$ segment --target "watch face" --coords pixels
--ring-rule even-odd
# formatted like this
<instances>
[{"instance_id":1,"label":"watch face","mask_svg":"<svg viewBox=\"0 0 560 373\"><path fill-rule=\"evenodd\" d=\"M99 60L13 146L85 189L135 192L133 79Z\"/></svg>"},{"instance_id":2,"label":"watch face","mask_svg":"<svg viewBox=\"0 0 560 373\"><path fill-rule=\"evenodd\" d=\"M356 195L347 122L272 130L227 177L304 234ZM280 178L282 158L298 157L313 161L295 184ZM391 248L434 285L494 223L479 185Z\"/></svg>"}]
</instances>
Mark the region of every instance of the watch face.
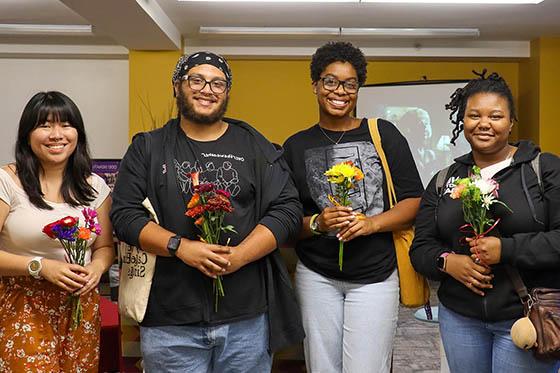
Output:
<instances>
[{"instance_id":1,"label":"watch face","mask_svg":"<svg viewBox=\"0 0 560 373\"><path fill-rule=\"evenodd\" d=\"M41 263L37 260L32 260L29 264L29 269L34 272L37 272L41 267Z\"/></svg>"},{"instance_id":2,"label":"watch face","mask_svg":"<svg viewBox=\"0 0 560 373\"><path fill-rule=\"evenodd\" d=\"M181 237L179 236L174 236L172 237L171 237L168 243L167 248L171 255L175 255L176 251L177 251L181 241Z\"/></svg>"}]
</instances>

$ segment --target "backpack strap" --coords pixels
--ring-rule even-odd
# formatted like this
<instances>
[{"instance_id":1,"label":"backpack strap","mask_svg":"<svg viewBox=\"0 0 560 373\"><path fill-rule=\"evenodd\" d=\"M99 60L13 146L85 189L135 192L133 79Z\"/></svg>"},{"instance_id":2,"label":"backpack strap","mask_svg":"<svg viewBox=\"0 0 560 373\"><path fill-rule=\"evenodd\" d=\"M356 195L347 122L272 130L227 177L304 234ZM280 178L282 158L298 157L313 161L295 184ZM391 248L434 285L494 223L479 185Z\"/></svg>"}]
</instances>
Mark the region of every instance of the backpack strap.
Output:
<instances>
[{"instance_id":1,"label":"backpack strap","mask_svg":"<svg viewBox=\"0 0 560 373\"><path fill-rule=\"evenodd\" d=\"M522 188L528 203L534 221L546 227L546 225L544 222L537 218L536 211L533 201L530 195L527 187L527 183L525 175L525 163L521 163L521 176ZM541 196L544 196L544 190L542 180L542 176L540 170L540 157L541 153L538 153L536 157L532 161L531 159L530 165L536 175L539 191Z\"/></svg>"},{"instance_id":2,"label":"backpack strap","mask_svg":"<svg viewBox=\"0 0 560 373\"><path fill-rule=\"evenodd\" d=\"M451 165L450 165L445 168L438 171L436 178L436 184L435 186L438 197L441 198L443 194L443 188L448 178Z\"/></svg>"},{"instance_id":3,"label":"backpack strap","mask_svg":"<svg viewBox=\"0 0 560 373\"><path fill-rule=\"evenodd\" d=\"M541 194L544 194L542 179L542 177L540 167L540 159L541 153L539 152L536 157L532 160L530 164L537 177L537 180L538 184Z\"/></svg>"}]
</instances>

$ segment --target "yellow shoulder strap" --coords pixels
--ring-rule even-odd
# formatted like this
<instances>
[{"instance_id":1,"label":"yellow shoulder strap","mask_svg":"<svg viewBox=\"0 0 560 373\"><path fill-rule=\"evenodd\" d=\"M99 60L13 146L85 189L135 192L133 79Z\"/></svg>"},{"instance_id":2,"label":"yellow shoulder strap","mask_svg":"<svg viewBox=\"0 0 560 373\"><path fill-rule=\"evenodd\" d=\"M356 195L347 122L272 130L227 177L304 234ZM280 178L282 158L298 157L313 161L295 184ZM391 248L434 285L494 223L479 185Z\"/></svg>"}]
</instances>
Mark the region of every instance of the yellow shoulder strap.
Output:
<instances>
[{"instance_id":1,"label":"yellow shoulder strap","mask_svg":"<svg viewBox=\"0 0 560 373\"><path fill-rule=\"evenodd\" d=\"M381 160L382 166L385 174L387 185L389 199L390 209L397 203L396 195L389 167L384 151L382 147L381 140L378 127L378 118L370 118L368 122L370 134L377 152Z\"/></svg>"}]
</instances>

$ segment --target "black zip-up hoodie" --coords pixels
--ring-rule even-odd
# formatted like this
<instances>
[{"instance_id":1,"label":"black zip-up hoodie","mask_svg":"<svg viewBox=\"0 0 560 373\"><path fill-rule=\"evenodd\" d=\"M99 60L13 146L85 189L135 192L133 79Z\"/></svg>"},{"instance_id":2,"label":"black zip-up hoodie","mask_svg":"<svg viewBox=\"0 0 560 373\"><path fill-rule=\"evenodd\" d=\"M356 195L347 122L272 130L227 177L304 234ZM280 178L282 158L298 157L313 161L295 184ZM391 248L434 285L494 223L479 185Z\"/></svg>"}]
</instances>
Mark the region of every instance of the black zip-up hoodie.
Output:
<instances>
[{"instance_id":1,"label":"black zip-up hoodie","mask_svg":"<svg viewBox=\"0 0 560 373\"><path fill-rule=\"evenodd\" d=\"M271 351L302 340L303 334L299 312L287 272L281 260L279 252L275 250L270 254L249 265L260 265L266 290L266 305L264 309L259 304L243 304L231 302L228 309L220 309L219 320L212 312L213 298L207 287L208 278L198 271L171 257L157 257L156 266L146 316L142 324L146 326L165 325L181 325L197 323L217 323L226 322L268 311L270 342ZM163 227L175 233L187 236L184 212L184 203L177 186L173 163L174 139L178 131L179 119L172 119L162 128L135 136L120 165L118 178L113 193L111 219L118 238L126 243L139 247L139 233L151 219L141 203L148 196ZM296 236L301 226L302 208L287 165L282 157L282 151L277 149L252 127L241 121L225 118L226 123L242 128L254 139L255 163L255 200L257 224L261 224L270 229L279 245ZM244 290L243 282L244 276L240 273L232 290L227 295L231 301L235 298L235 292Z\"/></svg>"},{"instance_id":2,"label":"black zip-up hoodie","mask_svg":"<svg viewBox=\"0 0 560 373\"><path fill-rule=\"evenodd\" d=\"M485 289L485 296L479 296L449 275L437 270L436 259L444 252L470 255L469 247L460 240L466 235L458 230L464 223L460 200L453 200L445 191L452 187L453 179L466 177L474 164L471 152L458 158L451 167L441 197L436 190L436 176L432 179L424 193L416 220L415 238L410 251L413 266L418 272L432 279L441 281L438 293L440 302L448 308L462 315L486 321L495 321L515 319L523 315L522 305L506 271L505 264L517 267L528 289L539 287L560 288L560 159L553 154L543 153L540 157L540 172L542 176L542 192L539 186L537 176L530 163L541 150L530 141L522 141L514 145L518 147L511 165L495 174L494 178L499 184L499 199L512 209L511 213L498 204L492 205L491 212L494 218L502 218L496 229L501 236L501 263L491 266L494 276L492 289Z\"/></svg>"}]
</instances>

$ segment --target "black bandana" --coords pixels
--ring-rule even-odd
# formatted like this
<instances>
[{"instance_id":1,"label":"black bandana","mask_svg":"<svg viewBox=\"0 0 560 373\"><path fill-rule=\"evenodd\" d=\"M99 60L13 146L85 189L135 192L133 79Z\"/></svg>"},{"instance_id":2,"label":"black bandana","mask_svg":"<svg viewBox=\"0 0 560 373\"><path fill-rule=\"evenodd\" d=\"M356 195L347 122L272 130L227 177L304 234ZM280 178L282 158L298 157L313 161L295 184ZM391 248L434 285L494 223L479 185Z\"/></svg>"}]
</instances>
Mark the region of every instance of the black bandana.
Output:
<instances>
[{"instance_id":1,"label":"black bandana","mask_svg":"<svg viewBox=\"0 0 560 373\"><path fill-rule=\"evenodd\" d=\"M186 75L190 69L196 66L206 64L212 65L222 71L224 74L229 86L231 86L232 78L231 70L225 58L210 52L200 51L202 52L197 52L188 56L186 55L181 56L176 65L172 78L172 83L179 81L182 77Z\"/></svg>"}]
</instances>

